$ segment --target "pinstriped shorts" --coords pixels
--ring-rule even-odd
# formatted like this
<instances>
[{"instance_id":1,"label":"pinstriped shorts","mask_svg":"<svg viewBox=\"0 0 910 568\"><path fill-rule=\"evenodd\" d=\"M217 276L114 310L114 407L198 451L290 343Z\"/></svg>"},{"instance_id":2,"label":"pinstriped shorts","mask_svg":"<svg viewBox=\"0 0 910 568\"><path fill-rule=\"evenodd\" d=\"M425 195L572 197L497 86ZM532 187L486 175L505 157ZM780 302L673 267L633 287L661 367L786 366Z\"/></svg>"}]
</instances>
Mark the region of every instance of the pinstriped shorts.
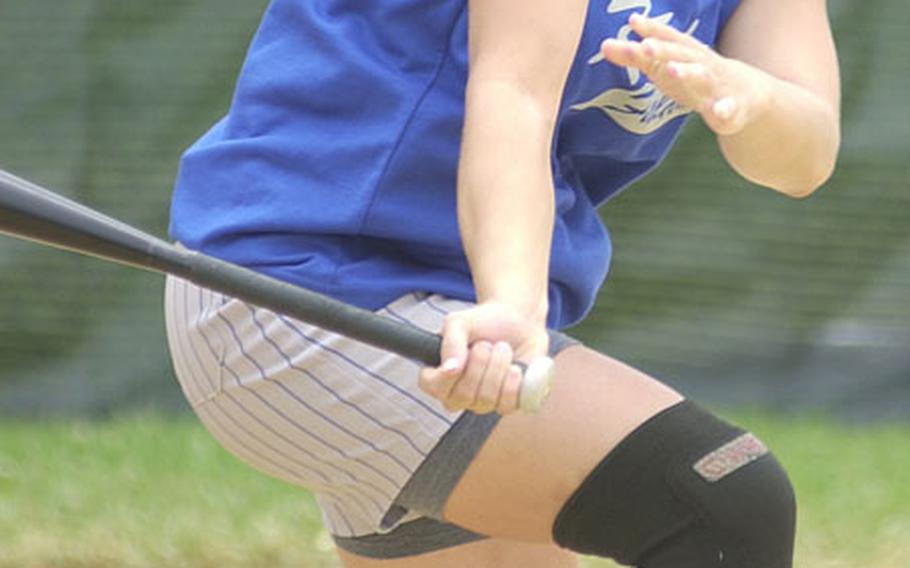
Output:
<instances>
[{"instance_id":1,"label":"pinstriped shorts","mask_svg":"<svg viewBox=\"0 0 910 568\"><path fill-rule=\"evenodd\" d=\"M417 363L285 316L219 294L174 277L167 278L165 305L168 340L175 371L186 399L209 432L230 452L259 471L313 491L322 513L324 523L340 547L371 557L393 557L417 554L482 538L441 520L441 509L452 489L497 422L498 416L446 411L439 402L417 388ZM378 313L436 332L440 330L446 313L470 306L464 302L439 296L415 293L399 298ZM551 341L558 348L572 342L560 334Z\"/></svg>"}]
</instances>

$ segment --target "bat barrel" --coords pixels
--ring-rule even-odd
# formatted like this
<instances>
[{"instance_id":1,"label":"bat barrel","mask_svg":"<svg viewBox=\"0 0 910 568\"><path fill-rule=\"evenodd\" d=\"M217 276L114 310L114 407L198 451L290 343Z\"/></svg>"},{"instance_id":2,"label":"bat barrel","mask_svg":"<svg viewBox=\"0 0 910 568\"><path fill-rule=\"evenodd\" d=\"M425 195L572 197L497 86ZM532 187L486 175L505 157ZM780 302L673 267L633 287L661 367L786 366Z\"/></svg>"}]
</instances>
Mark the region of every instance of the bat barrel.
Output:
<instances>
[{"instance_id":1,"label":"bat barrel","mask_svg":"<svg viewBox=\"0 0 910 568\"><path fill-rule=\"evenodd\" d=\"M186 252L164 241L13 175L0 169L0 232L21 238L158 272L185 275L190 271Z\"/></svg>"},{"instance_id":2,"label":"bat barrel","mask_svg":"<svg viewBox=\"0 0 910 568\"><path fill-rule=\"evenodd\" d=\"M0 170L0 231L14 236L152 271L180 276L202 286L342 334L430 365L438 364L440 341L438 336L239 266L171 244L6 172Z\"/></svg>"}]
</instances>

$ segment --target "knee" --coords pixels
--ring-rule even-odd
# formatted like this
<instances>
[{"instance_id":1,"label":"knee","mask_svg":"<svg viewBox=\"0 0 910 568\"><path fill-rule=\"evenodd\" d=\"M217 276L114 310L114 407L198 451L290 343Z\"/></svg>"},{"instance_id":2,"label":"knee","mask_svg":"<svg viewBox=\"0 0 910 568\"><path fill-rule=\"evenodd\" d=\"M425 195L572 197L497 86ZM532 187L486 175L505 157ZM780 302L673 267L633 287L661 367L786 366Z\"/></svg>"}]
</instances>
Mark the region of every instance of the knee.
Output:
<instances>
[{"instance_id":1,"label":"knee","mask_svg":"<svg viewBox=\"0 0 910 568\"><path fill-rule=\"evenodd\" d=\"M655 547L651 557L642 559L640 566L657 568L687 566L676 562L680 550L699 560L691 566L718 566L742 568L791 568L796 524L796 499L788 476L774 456L751 434L742 434L715 457L715 469L722 474L739 463L736 456L749 451L762 454L717 479L710 470L694 468L695 475L681 475L676 483L679 499L688 504L692 521L678 536L687 543Z\"/></svg>"},{"instance_id":2,"label":"knee","mask_svg":"<svg viewBox=\"0 0 910 568\"><path fill-rule=\"evenodd\" d=\"M625 439L595 469L561 510L552 533L557 543L573 551L613 558L622 563L647 568L787 568L791 567L797 508L789 479L781 466L757 438L729 425L686 401L653 417Z\"/></svg>"}]
</instances>

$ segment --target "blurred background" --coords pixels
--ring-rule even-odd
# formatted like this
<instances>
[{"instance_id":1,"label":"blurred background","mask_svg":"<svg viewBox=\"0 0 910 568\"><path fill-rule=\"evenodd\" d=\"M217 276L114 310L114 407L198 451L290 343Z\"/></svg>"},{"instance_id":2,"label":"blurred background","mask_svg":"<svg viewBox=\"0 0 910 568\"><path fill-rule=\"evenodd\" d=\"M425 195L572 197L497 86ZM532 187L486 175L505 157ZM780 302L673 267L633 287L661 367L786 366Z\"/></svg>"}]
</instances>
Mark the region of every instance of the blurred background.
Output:
<instances>
[{"instance_id":1,"label":"blurred background","mask_svg":"<svg viewBox=\"0 0 910 568\"><path fill-rule=\"evenodd\" d=\"M829 1L841 57L844 93L844 144L837 175L811 199L796 202L744 183L725 167L707 130L694 120L663 168L604 207L603 214L615 238L615 262L594 314L574 332L592 345L640 367L709 403L781 411L829 413L851 421L901 421L910 417L910 125L900 100L910 89L910 4L895 0ZM235 76L266 0L24 1L0 3L0 166L158 235L165 235L171 186L180 153L227 109ZM0 238L0 417L101 417L136 408L175 412L186 411L172 374L164 337L160 277L6 238Z\"/></svg>"}]
</instances>

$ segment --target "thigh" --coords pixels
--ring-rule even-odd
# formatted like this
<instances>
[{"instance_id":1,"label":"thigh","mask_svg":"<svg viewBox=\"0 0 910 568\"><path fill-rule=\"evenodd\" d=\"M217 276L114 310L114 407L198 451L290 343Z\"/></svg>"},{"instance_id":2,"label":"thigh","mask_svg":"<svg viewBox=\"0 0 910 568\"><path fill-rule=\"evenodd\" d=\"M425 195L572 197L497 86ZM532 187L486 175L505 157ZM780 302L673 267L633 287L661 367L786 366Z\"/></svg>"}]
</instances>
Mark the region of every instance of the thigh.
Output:
<instances>
[{"instance_id":1,"label":"thigh","mask_svg":"<svg viewBox=\"0 0 910 568\"><path fill-rule=\"evenodd\" d=\"M416 556L391 560L379 560L356 555L339 549L339 555L345 568L424 568L429 566L436 568L575 568L578 564L576 555L552 545L516 542L498 539L488 539Z\"/></svg>"},{"instance_id":2,"label":"thigh","mask_svg":"<svg viewBox=\"0 0 910 568\"><path fill-rule=\"evenodd\" d=\"M566 348L556 358L557 372L551 396L539 414L516 414L501 420L462 477L446 503L444 515L448 521L476 532L497 537L543 543L552 542L551 530L555 519L564 504L596 465L627 435L650 417L682 400L681 395L658 381L614 359L580 345Z\"/></svg>"}]
</instances>

